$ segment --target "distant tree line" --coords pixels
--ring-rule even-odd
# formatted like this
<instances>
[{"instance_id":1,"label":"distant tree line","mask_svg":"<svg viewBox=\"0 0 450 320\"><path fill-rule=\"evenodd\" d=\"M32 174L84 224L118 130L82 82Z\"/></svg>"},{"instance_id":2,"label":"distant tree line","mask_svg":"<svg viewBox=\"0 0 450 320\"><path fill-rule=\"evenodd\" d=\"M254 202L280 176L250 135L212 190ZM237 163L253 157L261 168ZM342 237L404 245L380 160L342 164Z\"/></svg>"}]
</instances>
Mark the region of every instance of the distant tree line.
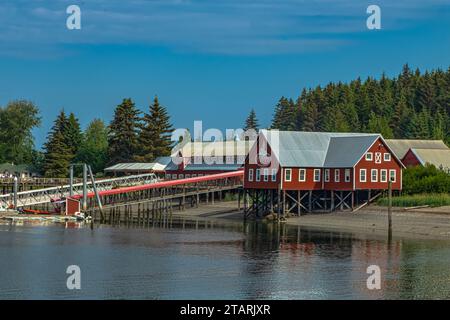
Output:
<instances>
[{"instance_id":1,"label":"distant tree line","mask_svg":"<svg viewBox=\"0 0 450 320\"><path fill-rule=\"evenodd\" d=\"M158 98L155 97L153 103L149 108L149 113L143 113L137 109L131 98L123 99L121 104L116 107L111 123L107 127L101 119L94 119L84 132L81 131L79 121L72 112L67 116L62 110L55 121L44 146L44 154L42 170L46 177L67 177L70 163L86 163L90 164L94 172L101 172L106 166L118 163L141 162L151 162L157 157L170 155L171 147L171 137L172 127L168 113L165 107L159 104Z\"/></svg>"},{"instance_id":2,"label":"distant tree line","mask_svg":"<svg viewBox=\"0 0 450 320\"><path fill-rule=\"evenodd\" d=\"M273 119L270 127L282 130L289 130L343 132L379 132L386 138L442 139L450 145L450 67L446 72L440 69L422 73L418 70L412 71L406 64L399 76L390 79L383 74L380 79L368 78L364 81L359 78L348 83L338 82L303 90L297 99L281 97L275 107ZM34 146L33 129L40 125L41 121L38 107L31 102L23 100L11 101L4 107L0 107L0 163L28 164L33 166L49 177L67 177L69 163L80 162L89 163L95 172L101 172L105 166L121 162L149 162L160 156L169 156L172 144L170 137L173 130L168 112L155 97L147 112L142 113L130 98L124 99L115 109L112 121L108 126L101 119L94 119L83 132L79 121L73 113L67 115L63 110L58 114L48 135L43 152L37 151ZM244 124L245 129L259 129L259 123L256 116L256 112L252 109Z\"/></svg>"},{"instance_id":3,"label":"distant tree line","mask_svg":"<svg viewBox=\"0 0 450 320\"><path fill-rule=\"evenodd\" d=\"M443 139L450 145L450 68L446 71L438 70L422 73L418 70L413 71L405 64L400 75L391 79L383 74L379 80L370 77L363 81L359 78L348 83L330 83L323 87L319 85L313 89L304 89L295 101L290 98L282 97L275 107L271 128L282 130L321 131L326 132L366 132L381 133L385 138L432 139Z\"/></svg>"},{"instance_id":4,"label":"distant tree line","mask_svg":"<svg viewBox=\"0 0 450 320\"><path fill-rule=\"evenodd\" d=\"M78 119L73 112L68 114L62 109L58 114L48 135L42 151L36 151L34 144L33 129L40 125L41 121L38 107L31 102L23 100L9 102L5 108L0 107L0 163L26 164L34 166L35 170L48 177L67 177L70 163L89 163L95 173L102 172L105 166L121 162L149 162L160 156L170 155L172 145L171 138L172 126L170 122L170 117L165 107L160 104L156 96L147 113L138 110L131 98L123 99L122 103L115 108L114 116L110 124L106 125L101 119L93 119L83 132Z\"/></svg>"}]
</instances>

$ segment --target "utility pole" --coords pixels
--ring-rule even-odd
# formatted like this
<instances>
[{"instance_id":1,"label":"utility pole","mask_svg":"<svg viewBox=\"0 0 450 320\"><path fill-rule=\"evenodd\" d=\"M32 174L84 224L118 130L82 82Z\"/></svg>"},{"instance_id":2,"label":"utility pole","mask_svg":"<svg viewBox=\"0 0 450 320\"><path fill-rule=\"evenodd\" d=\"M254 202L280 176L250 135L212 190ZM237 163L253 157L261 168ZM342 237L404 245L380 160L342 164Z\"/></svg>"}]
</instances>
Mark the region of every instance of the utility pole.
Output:
<instances>
[{"instance_id":1,"label":"utility pole","mask_svg":"<svg viewBox=\"0 0 450 320\"><path fill-rule=\"evenodd\" d=\"M83 211L86 212L87 208L87 165L85 164L83 164L83 190L82 207Z\"/></svg>"},{"instance_id":2,"label":"utility pole","mask_svg":"<svg viewBox=\"0 0 450 320\"><path fill-rule=\"evenodd\" d=\"M70 166L70 183L69 181L70 185L69 196L72 197L73 195L73 185L74 171L74 167L72 163Z\"/></svg>"},{"instance_id":3,"label":"utility pole","mask_svg":"<svg viewBox=\"0 0 450 320\"><path fill-rule=\"evenodd\" d=\"M18 177L16 176L14 176L14 191L13 189L14 193L14 209L17 210L17 206L18 198L17 200L18 194Z\"/></svg>"},{"instance_id":4,"label":"utility pole","mask_svg":"<svg viewBox=\"0 0 450 320\"><path fill-rule=\"evenodd\" d=\"M392 182L389 178L388 187L388 242L389 240L389 243L392 238Z\"/></svg>"}]
</instances>

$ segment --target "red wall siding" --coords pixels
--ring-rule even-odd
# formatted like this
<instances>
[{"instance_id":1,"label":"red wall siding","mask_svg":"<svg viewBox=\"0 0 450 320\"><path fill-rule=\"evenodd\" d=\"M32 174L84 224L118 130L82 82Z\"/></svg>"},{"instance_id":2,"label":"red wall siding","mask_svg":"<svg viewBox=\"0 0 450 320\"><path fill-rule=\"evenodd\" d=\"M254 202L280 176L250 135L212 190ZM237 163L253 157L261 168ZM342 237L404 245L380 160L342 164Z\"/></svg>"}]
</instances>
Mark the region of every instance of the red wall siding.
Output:
<instances>
[{"instance_id":1,"label":"red wall siding","mask_svg":"<svg viewBox=\"0 0 450 320\"><path fill-rule=\"evenodd\" d=\"M324 182L324 189L327 190L344 190L346 191L353 190L353 168L330 168L330 181L328 182ZM349 182L345 182L345 169L349 169L350 171L350 180ZM340 176L339 182L335 182L335 172L334 174L335 169L339 169L340 173L339 178ZM325 177L325 174L323 174L323 177Z\"/></svg>"},{"instance_id":2,"label":"red wall siding","mask_svg":"<svg viewBox=\"0 0 450 320\"><path fill-rule=\"evenodd\" d=\"M267 144L267 152L270 156L270 165L264 165L259 162L258 157L260 146L265 144L265 141L261 141L261 144L259 143L263 136L259 136L256 142L253 146L248 155L245 162L244 171L244 188L263 189L278 189L280 181L281 174L278 161L274 155L272 155L271 148ZM256 181L256 169L260 169L261 175L260 182ZM264 169L268 169L269 173L268 181L264 181ZM273 169L276 170L276 181L272 181L272 177L271 174ZM251 168L253 171L253 181L249 181L249 171Z\"/></svg>"},{"instance_id":3,"label":"red wall siding","mask_svg":"<svg viewBox=\"0 0 450 320\"><path fill-rule=\"evenodd\" d=\"M322 190L323 174L323 169L318 168L316 169L321 169L321 177L320 182L314 182L314 169L316 168L283 168L283 176L282 189L287 190ZM292 178L290 182L284 181L284 171L287 169L292 169ZM299 181L299 169L306 169L306 178L304 182Z\"/></svg>"},{"instance_id":4,"label":"red wall siding","mask_svg":"<svg viewBox=\"0 0 450 320\"><path fill-rule=\"evenodd\" d=\"M405 154L405 155L403 159L402 158L402 163L406 166L417 166L422 164L420 162L414 154L411 149Z\"/></svg>"},{"instance_id":5,"label":"red wall siding","mask_svg":"<svg viewBox=\"0 0 450 320\"><path fill-rule=\"evenodd\" d=\"M402 168L400 163L383 143L382 139L378 139L368 151L373 153L373 157L372 161L367 161L365 158L365 154L363 157L358 163L355 167L355 189L388 189L388 182L380 182L381 178L381 169L388 169L387 175L389 180L389 170L391 169L396 170L396 180L392 186L393 190L401 190ZM378 182L371 182L371 169L378 169ZM366 169L366 182L360 182L360 169ZM381 163L375 163L375 152L381 152ZM391 153L391 161L384 161L383 153Z\"/></svg>"}]
</instances>

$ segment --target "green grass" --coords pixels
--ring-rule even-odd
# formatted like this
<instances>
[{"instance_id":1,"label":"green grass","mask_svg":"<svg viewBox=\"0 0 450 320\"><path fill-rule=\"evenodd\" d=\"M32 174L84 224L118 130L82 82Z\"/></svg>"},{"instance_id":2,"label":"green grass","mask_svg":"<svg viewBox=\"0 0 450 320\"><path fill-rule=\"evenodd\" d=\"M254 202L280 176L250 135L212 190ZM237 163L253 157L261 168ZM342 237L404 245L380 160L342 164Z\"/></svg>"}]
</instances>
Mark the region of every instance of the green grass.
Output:
<instances>
[{"instance_id":1,"label":"green grass","mask_svg":"<svg viewBox=\"0 0 450 320\"><path fill-rule=\"evenodd\" d=\"M397 196L392 198L392 205L395 207L408 207L423 206L428 205L431 207L450 206L450 193L431 193L429 194L421 194L407 195ZM387 206L388 204L388 197L384 197L377 201L378 205Z\"/></svg>"},{"instance_id":2,"label":"green grass","mask_svg":"<svg viewBox=\"0 0 450 320\"><path fill-rule=\"evenodd\" d=\"M226 201L237 201L238 199L238 195L233 193L234 194L228 193L226 193L223 200Z\"/></svg>"}]
</instances>

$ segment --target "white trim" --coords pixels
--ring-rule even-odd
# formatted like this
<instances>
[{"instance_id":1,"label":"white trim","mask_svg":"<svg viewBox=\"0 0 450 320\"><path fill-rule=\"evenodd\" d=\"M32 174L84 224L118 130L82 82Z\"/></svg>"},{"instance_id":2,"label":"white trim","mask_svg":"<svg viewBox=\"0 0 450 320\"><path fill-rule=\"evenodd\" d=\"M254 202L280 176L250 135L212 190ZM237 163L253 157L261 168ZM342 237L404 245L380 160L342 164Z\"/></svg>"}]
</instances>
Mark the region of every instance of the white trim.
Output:
<instances>
[{"instance_id":1,"label":"white trim","mask_svg":"<svg viewBox=\"0 0 450 320\"><path fill-rule=\"evenodd\" d=\"M334 169L334 182L338 182L339 184L340 180L340 169ZM337 172L337 176L336 175ZM337 179L335 178L337 177Z\"/></svg>"},{"instance_id":2,"label":"white trim","mask_svg":"<svg viewBox=\"0 0 450 320\"><path fill-rule=\"evenodd\" d=\"M344 182L348 183L349 182L351 181L351 173L350 169L345 169L344 172ZM347 178L348 176L348 180Z\"/></svg>"},{"instance_id":3,"label":"white trim","mask_svg":"<svg viewBox=\"0 0 450 320\"><path fill-rule=\"evenodd\" d=\"M373 161L373 153L371 152L367 152L365 155L365 160L368 161ZM370 159L368 159L368 157L370 154Z\"/></svg>"},{"instance_id":4,"label":"white trim","mask_svg":"<svg viewBox=\"0 0 450 320\"><path fill-rule=\"evenodd\" d=\"M353 184L352 189L355 190L356 188L356 171L355 167L352 168L353 172Z\"/></svg>"},{"instance_id":5,"label":"white trim","mask_svg":"<svg viewBox=\"0 0 450 320\"><path fill-rule=\"evenodd\" d=\"M379 139L381 139L382 143L391 154L391 156L394 156L397 162L402 168L406 168L406 167L399 158L392 150L381 135L379 134L378 133L377 138L367 149L361 156L357 162L353 165L353 168L355 168L358 164L365 156L365 155L373 146L378 140Z\"/></svg>"},{"instance_id":6,"label":"white trim","mask_svg":"<svg viewBox=\"0 0 450 320\"><path fill-rule=\"evenodd\" d=\"M384 183L388 182L388 170L386 169L381 169L380 172L380 182ZM383 178L383 173L385 174L384 179Z\"/></svg>"},{"instance_id":7,"label":"white trim","mask_svg":"<svg viewBox=\"0 0 450 320\"><path fill-rule=\"evenodd\" d=\"M397 182L396 181L396 175L397 177L396 170L394 169L390 169L389 172L389 180L393 183ZM395 179L391 180L392 174L392 173L394 173L393 178Z\"/></svg>"},{"instance_id":8,"label":"white trim","mask_svg":"<svg viewBox=\"0 0 450 320\"><path fill-rule=\"evenodd\" d=\"M392 157L391 154L392 153L385 152L387 153L383 153L383 161L388 162L390 162ZM389 159L386 159L386 156L389 156Z\"/></svg>"},{"instance_id":9,"label":"white trim","mask_svg":"<svg viewBox=\"0 0 450 320\"><path fill-rule=\"evenodd\" d=\"M269 180L269 170L268 168L264 168L263 171L263 178L264 182L268 182Z\"/></svg>"},{"instance_id":10,"label":"white trim","mask_svg":"<svg viewBox=\"0 0 450 320\"><path fill-rule=\"evenodd\" d=\"M382 152L375 152L375 164L381 164L382 162Z\"/></svg>"},{"instance_id":11,"label":"white trim","mask_svg":"<svg viewBox=\"0 0 450 320\"><path fill-rule=\"evenodd\" d=\"M253 168L249 168L248 175L248 180L249 182L253 182L254 174L254 170Z\"/></svg>"},{"instance_id":12,"label":"white trim","mask_svg":"<svg viewBox=\"0 0 450 320\"><path fill-rule=\"evenodd\" d=\"M287 182L291 182L292 180L292 169L285 169L284 172L284 180ZM287 177L287 172L289 172L289 180L285 177Z\"/></svg>"},{"instance_id":13,"label":"white trim","mask_svg":"<svg viewBox=\"0 0 450 320\"><path fill-rule=\"evenodd\" d=\"M306 171L307 173L306 169L302 168L300 169L299 169L298 173L299 173L298 177L298 181L301 182L305 182L306 180ZM300 179L301 175L301 172L303 172L303 179Z\"/></svg>"},{"instance_id":14,"label":"white trim","mask_svg":"<svg viewBox=\"0 0 450 320\"><path fill-rule=\"evenodd\" d=\"M364 183L368 182L367 181L367 169L360 169L359 176L359 182ZM364 172L364 180L362 180L362 172Z\"/></svg>"},{"instance_id":15,"label":"white trim","mask_svg":"<svg viewBox=\"0 0 450 320\"><path fill-rule=\"evenodd\" d=\"M378 169L371 169L371 172L370 181L373 182L377 183L378 181ZM375 172L375 175L374 174ZM375 177L375 180L374 178Z\"/></svg>"},{"instance_id":16,"label":"white trim","mask_svg":"<svg viewBox=\"0 0 450 320\"><path fill-rule=\"evenodd\" d=\"M324 169L324 182L330 182L330 169Z\"/></svg>"},{"instance_id":17,"label":"white trim","mask_svg":"<svg viewBox=\"0 0 450 320\"><path fill-rule=\"evenodd\" d=\"M257 168L255 172L255 180L256 182L260 182L261 180L261 173L260 168Z\"/></svg>"},{"instance_id":18,"label":"white trim","mask_svg":"<svg viewBox=\"0 0 450 320\"><path fill-rule=\"evenodd\" d=\"M314 169L313 178L313 182L321 182L321 169ZM318 172L318 176L319 178L317 181L316 176L316 172Z\"/></svg>"},{"instance_id":19,"label":"white trim","mask_svg":"<svg viewBox=\"0 0 450 320\"><path fill-rule=\"evenodd\" d=\"M272 182L276 182L277 178L276 176L277 170L278 169L272 169L271 172L271 180Z\"/></svg>"}]
</instances>

